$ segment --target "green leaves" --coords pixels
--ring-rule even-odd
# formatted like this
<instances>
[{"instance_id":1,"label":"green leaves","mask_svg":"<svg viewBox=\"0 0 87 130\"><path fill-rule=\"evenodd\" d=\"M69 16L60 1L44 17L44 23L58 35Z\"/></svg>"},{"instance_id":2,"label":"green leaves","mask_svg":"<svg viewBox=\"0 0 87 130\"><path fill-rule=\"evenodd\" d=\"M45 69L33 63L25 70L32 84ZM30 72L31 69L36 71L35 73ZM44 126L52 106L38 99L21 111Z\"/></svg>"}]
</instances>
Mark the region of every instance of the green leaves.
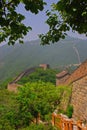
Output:
<instances>
[{"instance_id":1,"label":"green leaves","mask_svg":"<svg viewBox=\"0 0 87 130\"><path fill-rule=\"evenodd\" d=\"M52 126L48 124L49 125L45 125L41 123L42 124L35 125L37 124L31 124L29 127L21 129L19 130L54 130L56 129Z\"/></svg>"},{"instance_id":2,"label":"green leaves","mask_svg":"<svg viewBox=\"0 0 87 130\"><path fill-rule=\"evenodd\" d=\"M51 83L47 83L40 81L36 82L30 82L25 84L25 85L20 88L19 89L18 98L17 98L20 105L20 109L19 111L21 118L21 119L25 119L26 123L28 120L29 122L30 116L32 121L33 116L34 117L37 118L38 114L39 112L43 121L44 119L45 121L45 117L49 117L52 112L59 106L65 105L65 103L69 101L69 97L71 93L69 92L71 92L71 88L69 87L62 86L58 87L56 87L52 84ZM62 101L65 101L63 102L62 103L61 105L61 100ZM32 114L30 115L32 116L29 115L28 117L28 114Z\"/></svg>"},{"instance_id":3,"label":"green leaves","mask_svg":"<svg viewBox=\"0 0 87 130\"><path fill-rule=\"evenodd\" d=\"M20 43L24 41L22 40L29 30L31 30L31 27L27 27L22 23L22 19L23 21L25 17L23 15L19 14L16 12L12 10L12 11L7 14L6 18L3 18L2 16L1 21L2 22L1 25L0 31L1 29L0 42L1 42L7 39L7 37L9 41L8 42L9 46L11 43L13 46L18 39Z\"/></svg>"},{"instance_id":4,"label":"green leaves","mask_svg":"<svg viewBox=\"0 0 87 130\"><path fill-rule=\"evenodd\" d=\"M27 83L23 86L20 87L18 93L14 94L16 93L7 92L9 91L5 90L6 89L0 90L0 130L16 130L20 128L24 128L28 126L30 126L31 122L35 120L34 119L38 117L38 115L39 113L42 121L47 121L47 122L51 120L51 115L54 110L58 108L59 110L63 109L64 106L65 108L66 102L69 103L69 100L71 92L71 88L67 86L66 87L64 86L55 87L54 85L50 83L47 83L40 81L36 82L31 82ZM69 109L67 109L67 114L71 115L72 110L69 106Z\"/></svg>"},{"instance_id":5,"label":"green leaves","mask_svg":"<svg viewBox=\"0 0 87 130\"><path fill-rule=\"evenodd\" d=\"M21 116L23 114L23 116L21 117L25 118L23 112L24 114L26 110L26 114L28 114L28 112L30 112L32 116L33 117L37 117L39 112L44 120L44 115L53 111L53 107L54 103L55 100L58 96L56 94L54 95L55 92L56 92L55 87L55 86L50 83L46 83L39 81L40 82L30 83L32 82L27 83L24 87L21 87L19 93L18 100L21 106L20 108L21 112ZM52 97L53 94L54 96L53 97L55 96L56 98L53 98ZM50 97L52 98L51 100L50 101Z\"/></svg>"},{"instance_id":6,"label":"green leaves","mask_svg":"<svg viewBox=\"0 0 87 130\"><path fill-rule=\"evenodd\" d=\"M69 0L59 0L57 3L52 5L52 10L51 12L47 11L47 14L48 18L46 22L47 23L49 27L49 31L45 34L39 35L39 36L41 40L41 44L43 45L53 43L59 41L62 37L62 39L65 38L66 34L66 32L70 30L71 27L73 31L74 30L81 34L85 34L87 37L87 12L86 14L87 10L87 0L78 0L80 1L76 0L71 1Z\"/></svg>"},{"instance_id":7,"label":"green leaves","mask_svg":"<svg viewBox=\"0 0 87 130\"><path fill-rule=\"evenodd\" d=\"M3 89L4 90L0 90L0 130L15 130L15 129L14 125L15 127L17 123L17 120L15 120L17 117L18 104L16 99L16 95L13 93L8 92L7 90Z\"/></svg>"},{"instance_id":8,"label":"green leaves","mask_svg":"<svg viewBox=\"0 0 87 130\"><path fill-rule=\"evenodd\" d=\"M31 0L23 0L23 1L25 5L25 8L28 12L30 9L31 12L36 14L40 11L38 10L42 11L43 9L43 5L47 3L42 2L44 1L42 0L37 0L39 1Z\"/></svg>"},{"instance_id":9,"label":"green leaves","mask_svg":"<svg viewBox=\"0 0 87 130\"><path fill-rule=\"evenodd\" d=\"M37 70L28 76L25 76L20 79L18 83L21 84L25 84L27 82L36 82L40 80L44 82L50 82L54 84L54 86L56 81L54 80L56 80L55 77L56 73L58 73L58 71L56 70L48 69L44 71L43 69L35 69Z\"/></svg>"},{"instance_id":10,"label":"green leaves","mask_svg":"<svg viewBox=\"0 0 87 130\"><path fill-rule=\"evenodd\" d=\"M23 25L23 20L25 19L24 15L20 14L16 11L16 9L20 3L24 4L26 11L31 11L31 12L36 14L43 10L44 6L46 3L43 2L43 0L37 0L39 1L31 0L19 0L13 1L7 0L9 1L0 1L0 33L1 31L0 36L0 42L6 41L7 39L9 46L10 44L14 45L16 41L20 43L23 43L23 39L26 34L32 29L30 26L28 28L24 23Z\"/></svg>"}]
</instances>

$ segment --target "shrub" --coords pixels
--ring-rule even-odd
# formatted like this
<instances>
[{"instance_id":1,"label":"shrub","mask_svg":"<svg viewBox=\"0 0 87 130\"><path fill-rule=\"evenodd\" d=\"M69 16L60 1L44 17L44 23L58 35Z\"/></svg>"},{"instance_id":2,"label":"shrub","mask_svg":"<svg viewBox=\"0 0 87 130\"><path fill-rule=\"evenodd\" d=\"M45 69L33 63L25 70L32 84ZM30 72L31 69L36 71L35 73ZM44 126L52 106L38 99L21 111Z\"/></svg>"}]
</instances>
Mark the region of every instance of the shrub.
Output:
<instances>
[{"instance_id":1,"label":"shrub","mask_svg":"<svg viewBox=\"0 0 87 130\"><path fill-rule=\"evenodd\" d=\"M22 77L18 82L18 83L23 84L27 83L28 82L36 82L40 80L46 83L46 82L50 82L54 84L55 86L56 81L56 77L55 76L57 72L58 74L58 70L48 69L44 71L44 70L40 68L38 69L34 72L27 76Z\"/></svg>"},{"instance_id":2,"label":"shrub","mask_svg":"<svg viewBox=\"0 0 87 130\"><path fill-rule=\"evenodd\" d=\"M50 125L38 124L40 125L31 124L29 127L21 129L19 130L55 130L55 128Z\"/></svg>"},{"instance_id":3,"label":"shrub","mask_svg":"<svg viewBox=\"0 0 87 130\"><path fill-rule=\"evenodd\" d=\"M67 107L66 114L69 118L72 118L73 111L73 107L74 106L70 105Z\"/></svg>"}]
</instances>

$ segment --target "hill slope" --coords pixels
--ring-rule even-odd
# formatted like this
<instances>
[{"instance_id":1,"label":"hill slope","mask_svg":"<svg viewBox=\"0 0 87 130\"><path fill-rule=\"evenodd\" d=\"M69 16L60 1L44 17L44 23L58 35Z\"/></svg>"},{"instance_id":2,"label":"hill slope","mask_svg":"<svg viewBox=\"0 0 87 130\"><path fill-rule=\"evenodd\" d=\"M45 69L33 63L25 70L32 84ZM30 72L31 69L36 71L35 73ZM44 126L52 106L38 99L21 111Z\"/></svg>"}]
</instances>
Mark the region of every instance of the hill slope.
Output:
<instances>
[{"instance_id":1,"label":"hill slope","mask_svg":"<svg viewBox=\"0 0 87 130\"><path fill-rule=\"evenodd\" d=\"M9 78L13 77L17 75L24 70L34 66L37 66L42 63L47 63L51 65L53 67L57 67L62 65L77 64L78 62L78 55L77 55L74 47L72 46L75 46L78 50L80 57L81 61L84 61L87 57L87 40L82 40L69 37L68 37L64 40L62 40L55 44L43 46L40 45L40 41L38 40L33 41L29 42L27 42L24 44L23 45L17 44L13 46L3 45L5 46L0 47L0 82L4 81Z\"/></svg>"}]
</instances>

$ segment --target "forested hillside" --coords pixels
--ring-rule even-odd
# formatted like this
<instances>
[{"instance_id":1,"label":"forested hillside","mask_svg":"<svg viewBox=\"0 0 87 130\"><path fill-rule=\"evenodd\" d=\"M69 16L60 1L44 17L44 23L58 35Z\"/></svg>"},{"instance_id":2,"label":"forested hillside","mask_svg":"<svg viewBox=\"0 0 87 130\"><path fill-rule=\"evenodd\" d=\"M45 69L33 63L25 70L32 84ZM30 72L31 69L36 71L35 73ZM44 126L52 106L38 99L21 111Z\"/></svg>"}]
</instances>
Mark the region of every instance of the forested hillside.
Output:
<instances>
[{"instance_id":1,"label":"forested hillside","mask_svg":"<svg viewBox=\"0 0 87 130\"><path fill-rule=\"evenodd\" d=\"M77 64L78 62L78 56L75 50L75 46L76 47L79 53L81 61L84 61L86 59L87 55L87 40L76 39L74 38L68 37L64 40L62 40L55 44L49 45L44 46L40 45L40 41L38 40L33 41L29 42L25 42L25 44L16 44L13 46L3 45L5 46L0 47L0 83L6 80L10 80L8 79L13 78L16 76L21 72L33 66L37 66L42 63L46 63L50 64L51 67L58 68L60 66L72 64Z\"/></svg>"}]
</instances>

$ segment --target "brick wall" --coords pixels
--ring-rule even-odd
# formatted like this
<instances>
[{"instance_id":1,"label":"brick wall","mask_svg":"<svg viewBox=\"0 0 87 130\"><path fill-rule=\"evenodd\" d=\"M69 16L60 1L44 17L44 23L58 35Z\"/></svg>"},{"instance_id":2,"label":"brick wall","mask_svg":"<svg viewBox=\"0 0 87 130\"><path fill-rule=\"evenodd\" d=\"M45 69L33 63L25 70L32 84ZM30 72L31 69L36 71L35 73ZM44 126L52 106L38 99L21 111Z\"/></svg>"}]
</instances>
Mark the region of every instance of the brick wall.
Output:
<instances>
[{"instance_id":1,"label":"brick wall","mask_svg":"<svg viewBox=\"0 0 87 130\"><path fill-rule=\"evenodd\" d=\"M84 77L80 79L81 80L76 81L73 83L72 92L72 97L71 102L74 108L73 119L74 117L77 121L79 119L84 121L85 123L85 120L87 124L87 76Z\"/></svg>"}]
</instances>

